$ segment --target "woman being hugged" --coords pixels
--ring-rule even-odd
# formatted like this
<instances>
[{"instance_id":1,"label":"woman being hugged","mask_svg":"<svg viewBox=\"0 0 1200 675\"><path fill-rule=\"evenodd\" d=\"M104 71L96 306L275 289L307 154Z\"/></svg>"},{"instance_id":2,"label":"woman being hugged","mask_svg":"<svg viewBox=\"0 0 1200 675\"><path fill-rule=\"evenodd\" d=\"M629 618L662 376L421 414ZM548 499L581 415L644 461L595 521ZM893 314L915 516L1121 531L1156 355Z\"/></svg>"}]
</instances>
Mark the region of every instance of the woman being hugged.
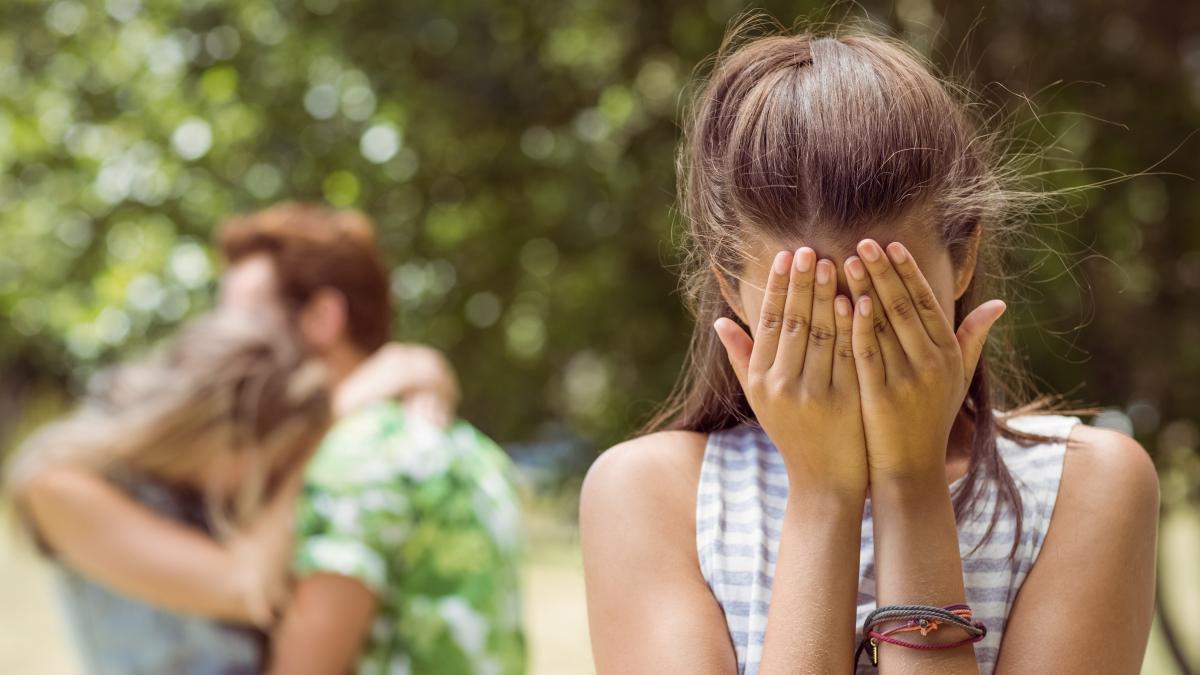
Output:
<instances>
[{"instance_id":1,"label":"woman being hugged","mask_svg":"<svg viewBox=\"0 0 1200 675\"><path fill-rule=\"evenodd\" d=\"M44 426L23 442L9 468L5 486L21 529L55 565L64 607L86 673L261 673L267 636L249 622L267 628L286 596L294 509L305 463L327 429L332 415L327 371L286 327L267 316L225 312L193 318L159 352L120 365L96 381L93 393L72 414Z\"/></svg>"},{"instance_id":2,"label":"woman being hugged","mask_svg":"<svg viewBox=\"0 0 1200 675\"><path fill-rule=\"evenodd\" d=\"M1157 495L1155 467L1135 440L1006 394L1019 388L991 378L982 348L1005 304L985 294L1001 232L1014 227L1028 192L1009 187L968 107L909 50L870 34L767 36L723 48L692 106L678 164L682 208L688 228L689 295L698 323L677 392L647 434L609 450L591 468L582 493L581 520L592 644L600 673L847 673L856 671L978 673L1130 673L1140 668L1152 616Z\"/></svg>"}]
</instances>

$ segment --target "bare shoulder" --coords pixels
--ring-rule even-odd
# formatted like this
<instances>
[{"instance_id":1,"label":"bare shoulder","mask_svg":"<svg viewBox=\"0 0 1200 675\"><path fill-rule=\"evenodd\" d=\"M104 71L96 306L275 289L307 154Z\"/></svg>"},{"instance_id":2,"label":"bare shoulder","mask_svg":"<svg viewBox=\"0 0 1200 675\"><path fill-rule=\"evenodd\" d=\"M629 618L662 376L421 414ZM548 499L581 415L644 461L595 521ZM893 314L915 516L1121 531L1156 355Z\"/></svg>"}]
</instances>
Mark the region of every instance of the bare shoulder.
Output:
<instances>
[{"instance_id":1,"label":"bare shoulder","mask_svg":"<svg viewBox=\"0 0 1200 675\"><path fill-rule=\"evenodd\" d=\"M1059 496L1067 496L1069 504L1076 503L1100 511L1092 516L1134 511L1131 515L1156 518L1158 509L1158 481L1156 469L1148 453L1136 440L1118 431L1078 424L1072 430L1069 436Z\"/></svg>"},{"instance_id":2,"label":"bare shoulder","mask_svg":"<svg viewBox=\"0 0 1200 675\"><path fill-rule=\"evenodd\" d=\"M76 502L83 503L90 499L95 499L104 494L117 492L105 479L95 473L67 465L50 465L39 470L22 483L16 495L23 505L31 508L35 514L39 515L46 511Z\"/></svg>"},{"instance_id":3,"label":"bare shoulder","mask_svg":"<svg viewBox=\"0 0 1200 675\"><path fill-rule=\"evenodd\" d=\"M629 440L602 453L589 470L583 485L580 500L580 531L586 572L599 571L619 566L627 569L698 568L695 549L695 515L696 493L707 435L698 433L673 431L655 433Z\"/></svg>"},{"instance_id":4,"label":"bare shoulder","mask_svg":"<svg viewBox=\"0 0 1200 675\"><path fill-rule=\"evenodd\" d=\"M661 513L674 514L685 512L690 515L695 503L695 496L707 435L701 433L681 431L665 431L650 434L624 442L602 453L589 470L583 484L581 496L581 519L585 521L597 512L652 510Z\"/></svg>"},{"instance_id":5,"label":"bare shoulder","mask_svg":"<svg viewBox=\"0 0 1200 675\"><path fill-rule=\"evenodd\" d=\"M1006 623L996 673L1065 672L1135 673L1140 668L1153 614L1158 503L1158 484L1154 465L1141 445L1124 433L1078 424L1069 435L1059 491L1042 549L1021 588ZM1120 617L1121 631L1108 630L1113 617ZM1073 649L1073 645L1089 643L1087 650Z\"/></svg>"}]
</instances>

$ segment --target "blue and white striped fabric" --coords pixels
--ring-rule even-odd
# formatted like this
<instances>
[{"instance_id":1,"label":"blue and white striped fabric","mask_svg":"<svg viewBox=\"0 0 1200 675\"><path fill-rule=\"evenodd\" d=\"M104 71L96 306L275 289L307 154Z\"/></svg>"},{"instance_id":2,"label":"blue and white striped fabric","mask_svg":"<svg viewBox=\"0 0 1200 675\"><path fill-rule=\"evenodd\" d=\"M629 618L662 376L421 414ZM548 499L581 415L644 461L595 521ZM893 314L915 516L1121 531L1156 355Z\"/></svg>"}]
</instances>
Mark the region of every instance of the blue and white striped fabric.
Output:
<instances>
[{"instance_id":1,"label":"blue and white striped fabric","mask_svg":"<svg viewBox=\"0 0 1200 675\"><path fill-rule=\"evenodd\" d=\"M702 573L723 610L736 653L739 673L754 675L758 671L788 489L786 470L777 449L759 427L745 425L709 435L697 493L697 548ZM1053 415L1031 415L1009 419L1012 428L1064 439L1025 447L1003 438L997 440L998 450L1021 490L1023 515L1022 535L1014 557L1009 557L1015 530L1015 516L1006 509L988 543L978 546L988 527L997 495L995 484L988 484L979 514L959 523L958 530L967 600L976 617L988 627L988 636L974 647L982 675L989 675L994 669L1008 613L1020 587L1041 549L1057 496L1068 434L1079 418ZM861 534L857 627L875 607L875 578L871 508L867 501ZM874 672L863 658L858 673Z\"/></svg>"}]
</instances>

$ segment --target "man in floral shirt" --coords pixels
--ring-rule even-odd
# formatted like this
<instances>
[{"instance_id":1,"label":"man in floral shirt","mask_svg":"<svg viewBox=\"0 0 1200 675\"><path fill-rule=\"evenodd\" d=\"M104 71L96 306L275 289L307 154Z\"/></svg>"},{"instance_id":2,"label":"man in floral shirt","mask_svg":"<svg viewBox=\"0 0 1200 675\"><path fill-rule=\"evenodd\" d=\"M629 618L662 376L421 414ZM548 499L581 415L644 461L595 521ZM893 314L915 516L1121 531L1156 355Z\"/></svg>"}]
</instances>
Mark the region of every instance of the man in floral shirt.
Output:
<instances>
[{"instance_id":1,"label":"man in floral shirt","mask_svg":"<svg viewBox=\"0 0 1200 675\"><path fill-rule=\"evenodd\" d=\"M296 572L301 575L321 573L345 576L358 582L376 598L376 614L358 660L358 673L495 673L523 673L525 663L518 588L518 516L510 462L502 450L472 426L460 420L445 431L405 413L399 403L376 403L338 423L325 439L308 468L299 521Z\"/></svg>"},{"instance_id":2,"label":"man in floral shirt","mask_svg":"<svg viewBox=\"0 0 1200 675\"><path fill-rule=\"evenodd\" d=\"M519 596L518 510L510 461L490 439L452 414L457 386L448 396L429 384L453 378L428 372L430 359L407 355L395 360L381 389L389 391L410 379L426 383L415 391L431 394L395 402L360 404L379 399L378 393L356 384L368 358L374 362L391 333L390 280L375 243L372 223L362 214L315 205L284 204L226 222L217 241L229 266L223 278L222 305L258 312L284 312L327 367L335 383L334 408L339 420L311 459L298 509L294 593L272 638L269 668L272 675L329 675L349 672L430 675L514 675L526 671Z\"/></svg>"}]
</instances>

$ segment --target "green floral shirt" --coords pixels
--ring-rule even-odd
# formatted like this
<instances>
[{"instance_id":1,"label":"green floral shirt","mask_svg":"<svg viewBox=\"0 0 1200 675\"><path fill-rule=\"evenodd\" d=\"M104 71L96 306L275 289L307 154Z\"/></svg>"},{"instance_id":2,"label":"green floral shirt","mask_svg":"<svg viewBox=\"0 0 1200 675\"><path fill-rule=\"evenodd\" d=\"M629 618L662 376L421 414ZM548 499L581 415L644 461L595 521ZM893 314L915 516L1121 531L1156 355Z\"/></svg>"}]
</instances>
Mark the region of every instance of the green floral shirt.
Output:
<instances>
[{"instance_id":1,"label":"green floral shirt","mask_svg":"<svg viewBox=\"0 0 1200 675\"><path fill-rule=\"evenodd\" d=\"M510 460L497 445L468 423L459 420L446 432L405 414L400 404L380 402L341 420L328 434L308 468L304 495L300 504L297 573L328 572L354 577L373 591L379 600L379 610L356 671L361 675L389 674L444 675L503 675L524 673L526 658L519 593L519 513Z\"/></svg>"}]
</instances>

